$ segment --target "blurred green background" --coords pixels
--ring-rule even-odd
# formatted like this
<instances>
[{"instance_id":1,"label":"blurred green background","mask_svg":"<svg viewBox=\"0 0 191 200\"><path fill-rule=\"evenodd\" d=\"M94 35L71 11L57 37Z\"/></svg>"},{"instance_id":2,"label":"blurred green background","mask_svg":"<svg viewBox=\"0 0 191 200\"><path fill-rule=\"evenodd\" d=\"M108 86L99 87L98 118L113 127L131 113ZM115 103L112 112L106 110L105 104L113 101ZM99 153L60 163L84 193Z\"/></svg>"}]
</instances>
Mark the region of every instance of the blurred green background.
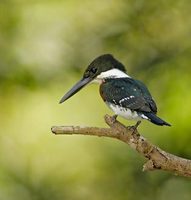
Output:
<instances>
[{"instance_id":1,"label":"blurred green background","mask_svg":"<svg viewBox=\"0 0 191 200\"><path fill-rule=\"evenodd\" d=\"M106 127L102 116L113 113L104 104L99 96L97 84L89 86L62 105L57 104L61 97L81 76L83 71L94 58L104 53L111 53L125 65L129 74L141 80L148 86L158 105L160 116L173 125L171 128L156 126L148 122L143 122L139 131L152 142L167 151L186 158L191 158L191 64L191 4L189 0L98 0L1 0L0 5L0 103L1 107L0 118L1 125L0 144L0 200L50 200L82 200L86 199L97 200L116 200L156 199L191 200L191 183L189 179L179 177L163 172L142 172L142 166L145 160L123 143L114 139L83 136L54 136L49 129L54 125L82 125ZM123 122L128 125L133 123L119 118Z\"/></svg>"}]
</instances>

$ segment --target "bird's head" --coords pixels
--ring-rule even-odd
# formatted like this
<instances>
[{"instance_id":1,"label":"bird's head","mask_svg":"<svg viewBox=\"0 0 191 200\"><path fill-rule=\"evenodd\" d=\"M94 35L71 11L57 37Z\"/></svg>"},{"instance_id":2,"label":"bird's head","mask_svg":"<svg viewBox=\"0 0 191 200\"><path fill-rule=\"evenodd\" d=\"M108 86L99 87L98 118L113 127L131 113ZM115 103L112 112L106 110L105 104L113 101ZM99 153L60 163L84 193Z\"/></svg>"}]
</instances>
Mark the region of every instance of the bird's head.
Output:
<instances>
[{"instance_id":1,"label":"bird's head","mask_svg":"<svg viewBox=\"0 0 191 200\"><path fill-rule=\"evenodd\" d=\"M74 85L62 98L60 101L60 103L62 103L75 94L86 85L91 82L94 81L100 81L104 79L111 78L115 78L128 77L124 65L118 61L110 54L105 54L98 57L92 61L85 71L81 80Z\"/></svg>"}]
</instances>

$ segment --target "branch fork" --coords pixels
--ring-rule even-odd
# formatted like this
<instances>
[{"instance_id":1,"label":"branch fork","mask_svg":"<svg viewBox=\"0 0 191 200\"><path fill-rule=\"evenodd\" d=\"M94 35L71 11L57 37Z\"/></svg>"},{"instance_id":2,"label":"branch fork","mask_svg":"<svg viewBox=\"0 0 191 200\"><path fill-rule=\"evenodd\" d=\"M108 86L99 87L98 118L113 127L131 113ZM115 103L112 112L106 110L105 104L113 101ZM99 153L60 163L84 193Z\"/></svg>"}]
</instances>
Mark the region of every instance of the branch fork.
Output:
<instances>
[{"instance_id":1,"label":"branch fork","mask_svg":"<svg viewBox=\"0 0 191 200\"><path fill-rule=\"evenodd\" d=\"M190 177L191 179L191 160L183 158L177 156L164 151L158 147L149 142L147 139L140 135L137 129L139 123L134 126L128 127L125 126L117 120L114 116L105 115L105 121L109 126L110 128L87 127L77 126L53 126L51 129L52 133L59 135L61 134L68 135L76 134L81 135L87 135L103 137L109 137L117 139L124 142L139 153L141 155L146 158L146 162L143 166L143 171L164 170L181 176Z\"/></svg>"}]
</instances>

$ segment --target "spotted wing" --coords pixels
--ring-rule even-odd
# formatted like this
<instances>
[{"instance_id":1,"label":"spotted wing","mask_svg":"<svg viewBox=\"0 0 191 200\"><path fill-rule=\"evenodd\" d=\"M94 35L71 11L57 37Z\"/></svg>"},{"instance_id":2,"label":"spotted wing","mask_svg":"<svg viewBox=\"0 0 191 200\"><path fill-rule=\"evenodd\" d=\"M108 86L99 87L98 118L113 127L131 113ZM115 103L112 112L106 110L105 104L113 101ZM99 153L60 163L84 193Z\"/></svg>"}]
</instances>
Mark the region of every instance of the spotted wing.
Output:
<instances>
[{"instance_id":1,"label":"spotted wing","mask_svg":"<svg viewBox=\"0 0 191 200\"><path fill-rule=\"evenodd\" d=\"M107 79L100 87L100 93L102 97L106 102L121 106L133 110L143 112L151 112L155 113L157 112L157 108L155 103L150 93L146 87L143 83L137 80L131 79L133 78L120 78L116 79Z\"/></svg>"}]
</instances>

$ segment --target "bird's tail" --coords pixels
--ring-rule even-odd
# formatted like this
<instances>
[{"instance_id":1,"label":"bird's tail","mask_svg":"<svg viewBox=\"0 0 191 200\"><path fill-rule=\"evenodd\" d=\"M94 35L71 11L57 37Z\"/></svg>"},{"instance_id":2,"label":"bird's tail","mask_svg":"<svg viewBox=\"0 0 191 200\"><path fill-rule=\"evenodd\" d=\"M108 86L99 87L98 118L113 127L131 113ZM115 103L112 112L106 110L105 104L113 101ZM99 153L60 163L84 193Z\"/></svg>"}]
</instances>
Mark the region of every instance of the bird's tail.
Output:
<instances>
[{"instance_id":1,"label":"bird's tail","mask_svg":"<svg viewBox=\"0 0 191 200\"><path fill-rule=\"evenodd\" d=\"M152 113L145 112L144 115L148 117L148 120L157 125L164 126L162 125L170 126L172 125L168 123L163 120L155 115L156 114Z\"/></svg>"}]
</instances>

